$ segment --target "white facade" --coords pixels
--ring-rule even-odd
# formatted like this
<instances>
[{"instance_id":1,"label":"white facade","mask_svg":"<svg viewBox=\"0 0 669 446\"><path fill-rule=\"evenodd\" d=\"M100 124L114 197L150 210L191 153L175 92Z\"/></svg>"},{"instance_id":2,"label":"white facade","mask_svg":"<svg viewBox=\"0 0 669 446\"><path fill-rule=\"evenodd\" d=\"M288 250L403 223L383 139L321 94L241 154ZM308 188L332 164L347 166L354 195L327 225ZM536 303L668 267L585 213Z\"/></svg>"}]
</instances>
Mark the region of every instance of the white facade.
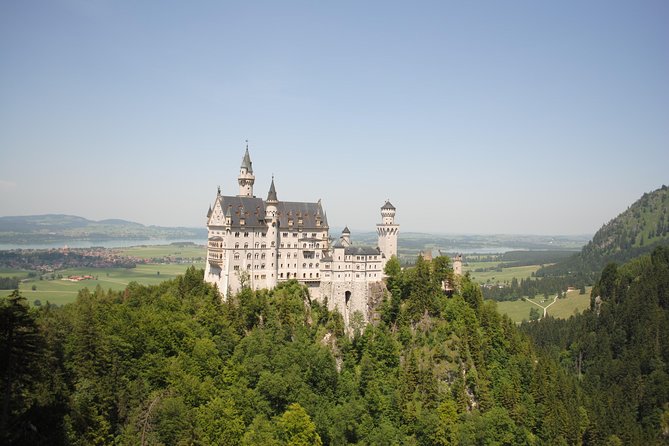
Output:
<instances>
[{"instance_id":1,"label":"white facade","mask_svg":"<svg viewBox=\"0 0 669 446\"><path fill-rule=\"evenodd\" d=\"M381 209L382 223L376 226L379 239L377 248L356 247L351 244L350 231L346 228L338 241L331 246L327 218L320 202L287 202L278 200L273 178L266 200L253 196L254 175L247 147L242 163L238 180L239 196L224 196L219 189L213 204L207 214L208 244L205 280L218 286L223 298L235 293L245 285L255 289L272 288L279 282L295 279L308 286L312 298L327 302L330 309L336 308L343 314L346 325L357 310L367 322L369 314L368 304L372 293L382 281L385 264L392 255L397 255L397 239L400 226L394 223L395 209L388 200Z\"/></svg>"}]
</instances>

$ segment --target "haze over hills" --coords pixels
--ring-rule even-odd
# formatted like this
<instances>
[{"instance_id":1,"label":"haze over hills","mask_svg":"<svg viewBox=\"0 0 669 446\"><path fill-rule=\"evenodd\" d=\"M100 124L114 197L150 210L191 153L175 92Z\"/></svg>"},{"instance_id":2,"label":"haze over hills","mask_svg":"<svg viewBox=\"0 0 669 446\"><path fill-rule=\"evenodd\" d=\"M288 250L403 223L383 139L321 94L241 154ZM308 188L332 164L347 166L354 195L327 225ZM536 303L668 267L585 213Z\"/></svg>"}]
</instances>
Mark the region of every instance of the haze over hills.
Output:
<instances>
[{"instance_id":1,"label":"haze over hills","mask_svg":"<svg viewBox=\"0 0 669 446\"><path fill-rule=\"evenodd\" d=\"M206 239L206 231L205 227L199 228L146 226L139 223L116 219L110 219L95 221L76 216L59 214L47 214L45 215L0 217L0 243L42 243L73 240L146 239L168 239L199 238Z\"/></svg>"}]
</instances>

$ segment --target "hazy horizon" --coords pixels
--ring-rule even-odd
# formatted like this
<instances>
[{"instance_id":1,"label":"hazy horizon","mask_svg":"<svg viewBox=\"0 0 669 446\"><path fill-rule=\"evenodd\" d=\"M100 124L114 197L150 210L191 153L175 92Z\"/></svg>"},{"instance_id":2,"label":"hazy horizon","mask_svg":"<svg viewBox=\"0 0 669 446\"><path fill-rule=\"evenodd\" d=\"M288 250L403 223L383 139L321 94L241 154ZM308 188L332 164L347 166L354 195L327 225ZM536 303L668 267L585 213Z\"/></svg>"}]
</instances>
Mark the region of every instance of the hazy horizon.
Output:
<instances>
[{"instance_id":1,"label":"hazy horizon","mask_svg":"<svg viewBox=\"0 0 669 446\"><path fill-rule=\"evenodd\" d=\"M4 60L0 86L0 215L70 214L94 220L123 219L148 225L202 227L219 185L224 195L236 195L239 168L247 139L256 177L254 195L265 198L273 174L280 201L322 201L331 226L373 231L386 198L395 205L402 231L443 234L591 235L643 195L669 183L669 4L661 1L525 2L370 2L306 3L300 2L186 3L55 0L1 3L0 9L0 55Z\"/></svg>"}]
</instances>

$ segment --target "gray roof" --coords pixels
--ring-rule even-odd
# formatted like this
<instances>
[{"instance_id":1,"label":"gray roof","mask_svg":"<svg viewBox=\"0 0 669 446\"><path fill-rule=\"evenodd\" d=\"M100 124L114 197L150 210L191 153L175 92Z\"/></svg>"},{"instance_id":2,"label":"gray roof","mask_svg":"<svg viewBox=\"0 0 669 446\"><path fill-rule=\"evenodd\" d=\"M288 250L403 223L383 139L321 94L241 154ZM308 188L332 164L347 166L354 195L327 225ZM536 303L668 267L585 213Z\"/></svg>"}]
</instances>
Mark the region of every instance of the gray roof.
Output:
<instances>
[{"instance_id":1,"label":"gray roof","mask_svg":"<svg viewBox=\"0 0 669 446\"><path fill-rule=\"evenodd\" d=\"M350 234L351 232L347 226L343 229L342 233L345 234Z\"/></svg>"},{"instance_id":2,"label":"gray roof","mask_svg":"<svg viewBox=\"0 0 669 446\"><path fill-rule=\"evenodd\" d=\"M396 208L387 200L385 204L383 205L381 209L385 209L396 210Z\"/></svg>"},{"instance_id":3,"label":"gray roof","mask_svg":"<svg viewBox=\"0 0 669 446\"><path fill-rule=\"evenodd\" d=\"M327 221L325 217L320 203L296 202L286 202L281 201L277 205L280 228L287 228L289 219L293 219L293 227L301 227L313 229L317 228L320 229L327 226ZM322 222L320 228L316 224L316 217L318 216ZM298 220L301 216L303 222L302 225L298 225Z\"/></svg>"},{"instance_id":4,"label":"gray roof","mask_svg":"<svg viewBox=\"0 0 669 446\"><path fill-rule=\"evenodd\" d=\"M345 255L359 255L366 256L379 255L381 251L377 248L365 247L360 247L350 246L345 249Z\"/></svg>"},{"instance_id":5,"label":"gray roof","mask_svg":"<svg viewBox=\"0 0 669 446\"><path fill-rule=\"evenodd\" d=\"M322 229L327 227L327 220L324 214L320 203L296 202L280 202L276 204L280 229L286 229L292 226L287 225L290 218L293 221L292 228L303 228L306 230ZM265 220L265 209L266 205L265 201L258 197L234 196L221 196L220 199L222 208L227 215L230 214L232 226L240 226L240 219L245 218L245 227L252 228L257 228L266 227ZM320 227L316 225L317 216L321 218L321 223ZM298 224L301 217L302 224Z\"/></svg>"},{"instance_id":6,"label":"gray roof","mask_svg":"<svg viewBox=\"0 0 669 446\"><path fill-rule=\"evenodd\" d=\"M252 163L250 157L248 149L248 144L242 161L241 167L246 169L249 173L253 173L252 167Z\"/></svg>"},{"instance_id":7,"label":"gray roof","mask_svg":"<svg viewBox=\"0 0 669 446\"><path fill-rule=\"evenodd\" d=\"M274 178L272 178L272 180L268 194L267 200L265 201L278 201L277 196L277 195L274 183Z\"/></svg>"}]
</instances>

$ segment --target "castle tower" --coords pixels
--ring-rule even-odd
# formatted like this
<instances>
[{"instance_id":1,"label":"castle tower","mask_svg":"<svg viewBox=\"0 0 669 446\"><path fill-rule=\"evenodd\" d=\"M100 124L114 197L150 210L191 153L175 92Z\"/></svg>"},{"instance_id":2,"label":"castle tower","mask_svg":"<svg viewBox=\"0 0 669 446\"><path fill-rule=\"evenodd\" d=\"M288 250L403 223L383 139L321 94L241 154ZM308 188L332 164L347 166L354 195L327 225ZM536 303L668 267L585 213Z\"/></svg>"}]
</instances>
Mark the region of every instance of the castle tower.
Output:
<instances>
[{"instance_id":1,"label":"castle tower","mask_svg":"<svg viewBox=\"0 0 669 446\"><path fill-rule=\"evenodd\" d=\"M397 256L397 242L399 230L399 226L394 220L396 212L396 208L387 200L385 204L381 207L382 223L377 225L378 243L379 250L380 250L384 257L383 262L383 267L385 267L385 263L393 256Z\"/></svg>"},{"instance_id":2,"label":"castle tower","mask_svg":"<svg viewBox=\"0 0 669 446\"><path fill-rule=\"evenodd\" d=\"M241 165L240 170L240 174L238 178L239 188L239 197L253 197L253 188L255 177L253 174L252 164L249 153L248 146L248 140L247 142L246 149Z\"/></svg>"},{"instance_id":3,"label":"castle tower","mask_svg":"<svg viewBox=\"0 0 669 446\"><path fill-rule=\"evenodd\" d=\"M274 253L277 249L276 248L279 244L279 231L278 204L278 200L273 178L268 193L265 210L265 222L267 226L267 241L272 255L272 259L274 259ZM266 283L267 287L271 288L277 285L279 272L279 267L278 258L270 263Z\"/></svg>"},{"instance_id":4,"label":"castle tower","mask_svg":"<svg viewBox=\"0 0 669 446\"><path fill-rule=\"evenodd\" d=\"M462 261L463 259L461 254L459 254L454 257L453 262L453 271L456 276L462 276Z\"/></svg>"},{"instance_id":5,"label":"castle tower","mask_svg":"<svg viewBox=\"0 0 669 446\"><path fill-rule=\"evenodd\" d=\"M343 246L346 247L351 246L350 235L351 233L348 227L346 226L343 230L342 232L341 239Z\"/></svg>"}]
</instances>

